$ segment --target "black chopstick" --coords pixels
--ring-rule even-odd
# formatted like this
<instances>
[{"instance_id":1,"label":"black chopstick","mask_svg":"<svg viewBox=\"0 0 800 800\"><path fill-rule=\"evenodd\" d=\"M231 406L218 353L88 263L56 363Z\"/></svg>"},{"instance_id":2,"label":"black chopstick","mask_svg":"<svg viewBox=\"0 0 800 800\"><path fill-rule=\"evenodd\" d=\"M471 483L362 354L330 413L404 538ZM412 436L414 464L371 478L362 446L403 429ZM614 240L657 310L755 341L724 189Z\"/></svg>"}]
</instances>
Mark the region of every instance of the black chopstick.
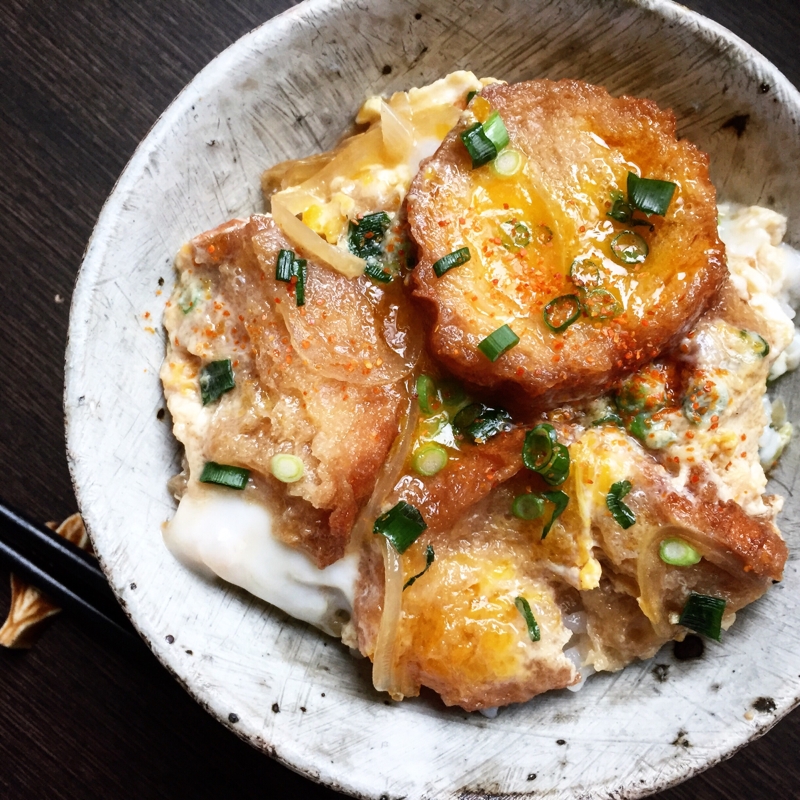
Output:
<instances>
[{"instance_id":1,"label":"black chopstick","mask_svg":"<svg viewBox=\"0 0 800 800\"><path fill-rule=\"evenodd\" d=\"M79 616L99 633L127 643L138 641L138 637L128 619L120 607L103 573L92 556L43 525L33 522L0 502L0 557L15 574L40 589L55 603Z\"/></svg>"}]
</instances>

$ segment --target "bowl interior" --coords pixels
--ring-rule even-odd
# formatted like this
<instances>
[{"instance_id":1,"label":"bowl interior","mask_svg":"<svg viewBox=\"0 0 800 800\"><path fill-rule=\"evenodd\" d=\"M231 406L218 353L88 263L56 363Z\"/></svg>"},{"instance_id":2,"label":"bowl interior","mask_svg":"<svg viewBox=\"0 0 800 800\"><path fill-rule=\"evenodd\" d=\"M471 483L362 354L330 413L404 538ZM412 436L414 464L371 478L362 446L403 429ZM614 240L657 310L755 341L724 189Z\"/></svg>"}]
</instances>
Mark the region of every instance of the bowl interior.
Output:
<instances>
[{"instance_id":1,"label":"bowl interior","mask_svg":"<svg viewBox=\"0 0 800 800\"><path fill-rule=\"evenodd\" d=\"M504 711L493 721L444 707L433 697L389 704L371 688L369 665L351 658L342 646L233 587L203 580L179 566L163 545L160 526L175 512L165 481L178 470L179 457L168 419L156 419L164 403L157 375L165 344L159 321L173 276L171 264L180 245L192 236L229 218L263 210L258 178L262 169L280 160L321 151L334 143L366 96L421 85L459 68L512 81L536 77L577 78L605 85L612 92L647 96L676 111L680 131L711 155L712 173L721 199L769 205L790 216L789 241L800 245L800 185L783 165L800 161L797 93L771 65L730 33L671 2L612 0L502 0L489 4L472 0L374 0L370 3L312 0L271 21L234 44L197 76L173 103L139 147L102 212L83 265L73 300L65 398L70 462L77 494L97 551L115 590L156 654L196 698L237 733L304 774L358 796L452 796L518 793L552 797L633 798L667 786L719 760L768 727L797 702L800 644L787 628L800 609L800 586L794 557L781 584L742 615L721 646L709 644L702 659L679 663L669 650L614 675L597 675L579 693L557 692ZM797 551L800 502L791 498L799 447L787 452L773 482L788 498L781 524L793 552ZM795 419L800 409L794 378L778 385ZM759 696L773 698L775 711L745 715Z\"/></svg>"}]
</instances>

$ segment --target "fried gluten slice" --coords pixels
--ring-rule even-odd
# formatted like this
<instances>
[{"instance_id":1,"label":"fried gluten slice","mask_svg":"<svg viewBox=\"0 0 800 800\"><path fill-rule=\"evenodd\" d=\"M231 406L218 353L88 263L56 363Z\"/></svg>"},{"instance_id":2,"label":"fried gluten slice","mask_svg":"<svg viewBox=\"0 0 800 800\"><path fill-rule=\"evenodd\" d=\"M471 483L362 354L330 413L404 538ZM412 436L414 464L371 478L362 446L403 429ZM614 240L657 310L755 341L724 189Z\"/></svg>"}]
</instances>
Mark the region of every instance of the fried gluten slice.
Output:
<instances>
[{"instance_id":1,"label":"fried gluten slice","mask_svg":"<svg viewBox=\"0 0 800 800\"><path fill-rule=\"evenodd\" d=\"M195 238L181 250L176 263L180 278L164 318L169 336L168 351L161 375L177 438L185 445L189 481L197 481L207 461L248 469L252 479L247 489L277 515L274 529L285 542L306 552L321 568L343 556L357 512L370 496L409 402L405 383L419 357L421 343L410 322L407 302L398 285L378 286L367 278L349 279L314 259L308 259L304 306L296 303L296 283L275 280L278 252L293 248L269 216L255 216L247 220L234 220ZM202 403L198 377L205 366L230 358L236 386L208 404ZM283 484L270 473L271 457L284 452L301 458L305 469L301 480Z\"/></svg>"},{"instance_id":2,"label":"fried gluten slice","mask_svg":"<svg viewBox=\"0 0 800 800\"><path fill-rule=\"evenodd\" d=\"M717 235L715 191L708 177L707 157L689 142L676 140L676 118L650 101L628 97L613 98L602 88L578 81L539 81L485 87L433 157L424 163L408 194L408 219L421 256L412 278L413 291L428 320L430 352L449 369L471 383L498 388L518 387L540 408L597 394L674 343L698 320L725 276L724 248ZM522 165L512 176L500 176L491 163L474 169L460 133L493 111L500 113ZM625 197L629 172L648 178L674 182L677 186L665 216L636 213L625 223L608 216L614 197ZM506 323L521 341L493 363L478 348L479 342ZM471 259L437 277L433 266L439 259L466 246ZM624 263L611 246L631 259L643 249L623 250L634 234L642 238L650 252L642 263ZM580 317L562 332L554 332L544 316L557 326L572 307L579 307ZM549 307L552 300L573 297Z\"/></svg>"}]
</instances>

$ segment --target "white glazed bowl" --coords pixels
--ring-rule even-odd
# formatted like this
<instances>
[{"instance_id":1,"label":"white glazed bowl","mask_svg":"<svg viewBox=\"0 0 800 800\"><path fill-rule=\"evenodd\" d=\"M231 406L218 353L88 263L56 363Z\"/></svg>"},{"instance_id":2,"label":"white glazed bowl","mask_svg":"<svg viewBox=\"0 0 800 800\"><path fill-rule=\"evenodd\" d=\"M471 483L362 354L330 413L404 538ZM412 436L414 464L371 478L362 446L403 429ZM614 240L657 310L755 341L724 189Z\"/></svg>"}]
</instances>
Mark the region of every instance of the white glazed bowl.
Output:
<instances>
[{"instance_id":1,"label":"white glazed bowl","mask_svg":"<svg viewBox=\"0 0 800 800\"><path fill-rule=\"evenodd\" d=\"M161 525L175 510L165 482L178 469L178 451L167 420L156 419L164 403L157 375L165 347L160 319L173 277L171 262L184 240L231 217L262 210L259 171L279 160L321 151L334 143L366 95L424 84L458 67L509 80L574 77L605 85L611 92L648 96L677 113L681 132L711 154L713 177L722 199L770 205L790 216L790 242L800 243L800 185L786 165L800 162L799 93L762 57L721 27L665 0L495 0L412 0L311 0L243 37L204 69L168 108L136 152L100 215L74 294L67 359L66 404L69 457L77 495L97 552L115 591L154 652L201 704L242 737L314 780L362 797L473 797L517 793L556 798L636 798L668 786L722 759L765 730L799 701L800 642L788 623L800 615L800 580L793 556L783 583L742 614L735 627L699 661L675 662L670 649L614 675L596 675L580 693L557 692L504 711L493 721L444 707L432 696L390 705L372 689L367 662L354 660L339 644L233 587L201 579L180 566L162 544ZM798 553L800 501L789 498L781 523L793 553ZM793 447L775 479L790 495L800 448ZM800 408L788 380L780 387L797 419Z\"/></svg>"}]
</instances>

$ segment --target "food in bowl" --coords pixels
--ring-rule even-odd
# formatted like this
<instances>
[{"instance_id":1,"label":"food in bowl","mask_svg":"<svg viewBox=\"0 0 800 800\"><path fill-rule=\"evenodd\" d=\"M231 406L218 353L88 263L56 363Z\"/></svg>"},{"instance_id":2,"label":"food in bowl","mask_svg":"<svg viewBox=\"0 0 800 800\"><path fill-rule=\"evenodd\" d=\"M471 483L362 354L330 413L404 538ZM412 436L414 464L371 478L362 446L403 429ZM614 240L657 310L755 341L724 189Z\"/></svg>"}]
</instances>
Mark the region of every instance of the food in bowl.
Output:
<instances>
[{"instance_id":1,"label":"food in bowl","mask_svg":"<svg viewBox=\"0 0 800 800\"><path fill-rule=\"evenodd\" d=\"M722 206L719 239L716 201L703 153L675 137L674 118L648 101L610 97L605 90L575 81L503 84L460 71L426 87L366 101L355 120L367 128L325 154L276 165L261 179L272 212L226 223L193 239L177 256L178 280L164 318L170 340L161 376L186 465L172 486L181 503L164 539L182 562L223 578L342 639L372 660L374 685L399 700L433 687L447 704L484 712L553 689L579 686L594 670L616 670L693 631L718 639L740 609L780 579L788 551L774 521L782 500L766 495L758 441L773 464L792 430L764 400L767 376L795 366L799 356L790 309L781 299L797 277L798 256L780 243L786 220L765 209Z\"/></svg>"}]
</instances>

